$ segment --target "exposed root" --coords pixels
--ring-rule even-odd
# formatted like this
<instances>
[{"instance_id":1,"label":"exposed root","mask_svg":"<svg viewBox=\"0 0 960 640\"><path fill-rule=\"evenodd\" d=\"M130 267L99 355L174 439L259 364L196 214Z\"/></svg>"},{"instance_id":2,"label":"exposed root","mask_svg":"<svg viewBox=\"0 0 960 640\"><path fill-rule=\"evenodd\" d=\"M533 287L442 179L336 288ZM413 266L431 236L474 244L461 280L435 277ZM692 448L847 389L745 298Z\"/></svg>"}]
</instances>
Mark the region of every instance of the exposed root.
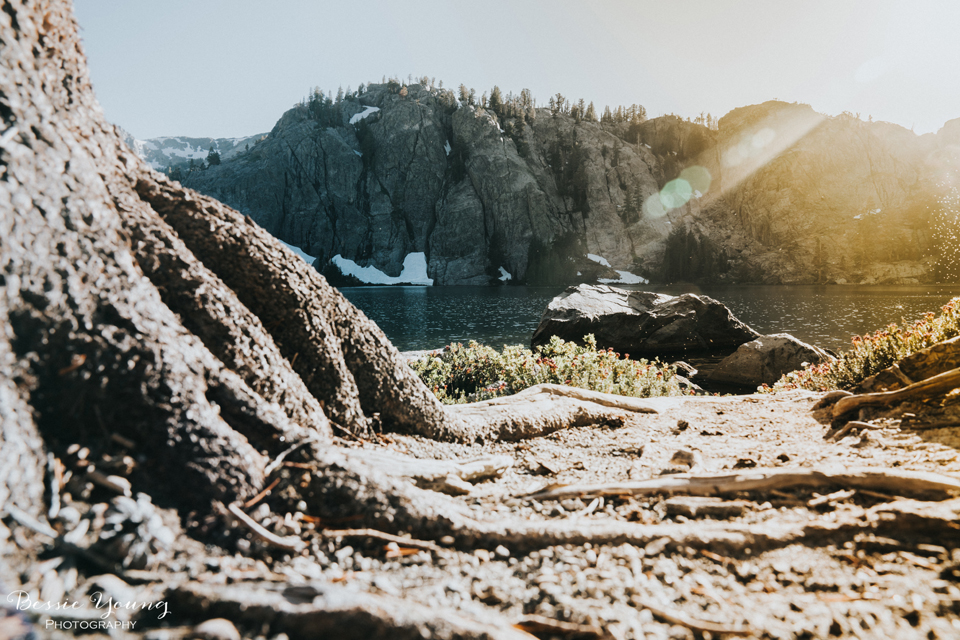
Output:
<instances>
[{"instance_id":1,"label":"exposed root","mask_svg":"<svg viewBox=\"0 0 960 640\"><path fill-rule=\"evenodd\" d=\"M394 597L360 593L346 587L327 584L309 584L297 586L217 586L189 583L173 589L165 597L178 614L197 621L216 617L229 619L239 626L260 633L266 627L271 634L285 633L293 640L312 638L336 638L340 640L367 640L371 638L389 638L393 640L420 640L425 637L442 640L531 640L529 635L513 627L493 610L482 621L469 618L458 612L430 607Z\"/></svg>"},{"instance_id":2,"label":"exposed root","mask_svg":"<svg viewBox=\"0 0 960 640\"><path fill-rule=\"evenodd\" d=\"M456 440L468 442L514 441L546 435L561 429L594 424L623 425L624 412L645 413L658 413L648 401L553 384L539 384L513 395L470 404L446 406L446 410L460 425L460 431L454 434Z\"/></svg>"},{"instance_id":3,"label":"exposed root","mask_svg":"<svg viewBox=\"0 0 960 640\"><path fill-rule=\"evenodd\" d=\"M865 469L758 469L734 473L701 475L687 474L674 474L645 481L595 485L575 485L552 488L524 496L539 500L605 496L669 494L677 493L706 496L743 491L764 491L797 487L813 487L836 486L861 489L895 491L901 495L945 497L960 492L960 480L935 473L863 468Z\"/></svg>"},{"instance_id":4,"label":"exposed root","mask_svg":"<svg viewBox=\"0 0 960 640\"><path fill-rule=\"evenodd\" d=\"M746 636L759 635L757 631L746 627L719 624L694 618L678 610L669 610L659 607L648 600L634 596L631 600L636 606L650 610L657 617L667 622L680 625L702 633L708 633L720 635Z\"/></svg>"},{"instance_id":5,"label":"exposed root","mask_svg":"<svg viewBox=\"0 0 960 640\"><path fill-rule=\"evenodd\" d=\"M908 401L928 398L944 394L960 386L960 367L937 375L895 391L860 394L840 398L833 406L831 413L834 419L862 408L870 406L891 406Z\"/></svg>"}]
</instances>

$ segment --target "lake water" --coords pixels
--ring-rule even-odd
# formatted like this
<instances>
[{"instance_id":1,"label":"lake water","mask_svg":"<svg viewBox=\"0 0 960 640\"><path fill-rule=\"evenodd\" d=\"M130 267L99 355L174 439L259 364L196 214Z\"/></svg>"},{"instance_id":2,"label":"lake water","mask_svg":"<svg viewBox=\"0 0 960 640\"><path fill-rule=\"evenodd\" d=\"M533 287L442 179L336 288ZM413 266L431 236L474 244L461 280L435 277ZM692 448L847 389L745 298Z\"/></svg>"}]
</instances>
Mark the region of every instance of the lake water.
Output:
<instances>
[{"instance_id":1,"label":"lake water","mask_svg":"<svg viewBox=\"0 0 960 640\"><path fill-rule=\"evenodd\" d=\"M788 286L734 285L705 286L679 285L634 285L624 289L641 289L670 294L691 293L705 294L727 305L736 316L762 334L787 332L804 341L839 351L847 348L853 335L870 332L902 319L912 321L928 311L939 312L940 307L953 297L960 296L960 285L855 286ZM438 348L450 343L473 340L498 348L505 344L528 344L545 306L564 288L503 286L499 287L357 287L340 289L347 298L378 324L400 351Z\"/></svg>"}]
</instances>

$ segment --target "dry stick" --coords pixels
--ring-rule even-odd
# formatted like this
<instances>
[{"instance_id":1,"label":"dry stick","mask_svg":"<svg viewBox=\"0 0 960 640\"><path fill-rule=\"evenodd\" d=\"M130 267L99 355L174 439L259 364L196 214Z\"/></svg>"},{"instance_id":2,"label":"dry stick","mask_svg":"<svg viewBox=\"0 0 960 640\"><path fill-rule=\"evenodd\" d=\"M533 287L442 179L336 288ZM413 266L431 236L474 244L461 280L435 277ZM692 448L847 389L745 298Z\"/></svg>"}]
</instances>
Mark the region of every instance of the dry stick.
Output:
<instances>
[{"instance_id":1,"label":"dry stick","mask_svg":"<svg viewBox=\"0 0 960 640\"><path fill-rule=\"evenodd\" d=\"M808 507L814 507L829 503L846 499L854 496L858 492L855 490L842 490L830 494L819 496L808 501L807 504Z\"/></svg>"},{"instance_id":2,"label":"dry stick","mask_svg":"<svg viewBox=\"0 0 960 640\"><path fill-rule=\"evenodd\" d=\"M62 479L62 470L58 459L52 453L48 453L47 466L51 497L47 516L49 520L55 519L59 513L61 507L60 490L60 483Z\"/></svg>"},{"instance_id":3,"label":"dry stick","mask_svg":"<svg viewBox=\"0 0 960 640\"><path fill-rule=\"evenodd\" d=\"M247 502L243 504L243 508L249 508L255 505L270 493L280 482L280 478L276 478L263 490Z\"/></svg>"},{"instance_id":4,"label":"dry stick","mask_svg":"<svg viewBox=\"0 0 960 640\"><path fill-rule=\"evenodd\" d=\"M238 503L232 503L227 507L231 514L242 524L263 541L278 548L298 552L304 548L306 544L301 538L294 536L280 537L270 532L254 520L248 515L244 513Z\"/></svg>"},{"instance_id":5,"label":"dry stick","mask_svg":"<svg viewBox=\"0 0 960 640\"><path fill-rule=\"evenodd\" d=\"M802 486L816 487L833 485L894 491L902 495L930 493L947 494L960 492L960 480L949 476L925 472L863 468L835 470L829 469L756 469L732 474L678 474L649 480L608 484L558 486L518 497L540 500L590 496L644 495L674 493L705 496L743 491L761 491Z\"/></svg>"},{"instance_id":6,"label":"dry stick","mask_svg":"<svg viewBox=\"0 0 960 640\"><path fill-rule=\"evenodd\" d=\"M542 393L546 393L550 395L567 397L596 404L606 407L642 413L659 413L654 407L642 400L626 396L622 396L563 385L547 383L543 383L530 387L510 396L502 398L496 398L478 403L474 403L475 406L484 405L498 405L516 403Z\"/></svg>"},{"instance_id":7,"label":"dry stick","mask_svg":"<svg viewBox=\"0 0 960 640\"><path fill-rule=\"evenodd\" d=\"M270 476L275 470L281 466L286 456L308 443L313 442L313 438L308 438L290 447L277 456L277 458L266 467L263 474L265 478Z\"/></svg>"},{"instance_id":8,"label":"dry stick","mask_svg":"<svg viewBox=\"0 0 960 640\"><path fill-rule=\"evenodd\" d=\"M832 415L836 418L865 406L882 405L890 405L913 399L928 397L941 393L945 393L960 386L960 367L897 390L886 392L871 393L849 396L840 399L833 407Z\"/></svg>"},{"instance_id":9,"label":"dry stick","mask_svg":"<svg viewBox=\"0 0 960 640\"><path fill-rule=\"evenodd\" d=\"M880 429L885 428L882 426L860 421L850 421L838 431L828 438L828 440L839 441L848 434L851 430L856 429L864 430L867 429Z\"/></svg>"},{"instance_id":10,"label":"dry stick","mask_svg":"<svg viewBox=\"0 0 960 640\"><path fill-rule=\"evenodd\" d=\"M363 537L377 539L398 544L406 547L426 550L436 552L443 551L443 548L432 542L401 537L372 529L362 529L332 530L328 529L321 532L325 537Z\"/></svg>"},{"instance_id":11,"label":"dry stick","mask_svg":"<svg viewBox=\"0 0 960 640\"><path fill-rule=\"evenodd\" d=\"M596 638L604 637L604 631L597 627L556 620L538 615L527 615L520 621L512 626L528 633L534 632L539 633L551 633L555 635L567 635L588 636Z\"/></svg>"},{"instance_id":12,"label":"dry stick","mask_svg":"<svg viewBox=\"0 0 960 640\"><path fill-rule=\"evenodd\" d=\"M901 428L918 431L925 430L930 430L960 426L960 420L950 420L938 422L930 422L926 423L920 422L901 422Z\"/></svg>"},{"instance_id":13,"label":"dry stick","mask_svg":"<svg viewBox=\"0 0 960 640\"><path fill-rule=\"evenodd\" d=\"M756 635L755 629L728 626L707 621L698 620L678 610L668 611L660 608L647 600L634 596L630 601L637 606L648 609L657 617L667 622L684 626L697 631L720 635L725 634L730 635L743 636Z\"/></svg>"}]
</instances>

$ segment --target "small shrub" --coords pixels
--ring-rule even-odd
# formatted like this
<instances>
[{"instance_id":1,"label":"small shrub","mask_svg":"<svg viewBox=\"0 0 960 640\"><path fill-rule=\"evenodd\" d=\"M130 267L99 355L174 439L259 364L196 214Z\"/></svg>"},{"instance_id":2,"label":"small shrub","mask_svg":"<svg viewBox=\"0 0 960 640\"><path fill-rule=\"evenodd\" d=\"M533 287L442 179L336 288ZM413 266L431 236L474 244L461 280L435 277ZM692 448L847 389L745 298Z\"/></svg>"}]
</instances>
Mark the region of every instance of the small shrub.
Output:
<instances>
[{"instance_id":1,"label":"small shrub","mask_svg":"<svg viewBox=\"0 0 960 640\"><path fill-rule=\"evenodd\" d=\"M903 327L894 323L872 334L852 337L852 348L841 355L835 360L817 365L809 365L801 370L786 374L770 388L763 384L761 391L776 391L794 389L821 391L852 388L868 377L892 365L907 356L937 343L960 335L960 298L955 298L942 307L940 315L929 312L912 324L902 321Z\"/></svg>"},{"instance_id":2,"label":"small shrub","mask_svg":"<svg viewBox=\"0 0 960 640\"><path fill-rule=\"evenodd\" d=\"M532 351L520 345L504 347L502 353L472 341L467 347L458 343L449 345L441 352L420 358L411 364L412 368L442 402L449 404L483 400L516 393L531 386L542 383L562 384L602 392L635 397L674 396L683 394L674 369L657 361L630 360L628 355L621 357L611 349L598 351L594 335L587 335L583 347L554 336L549 343Z\"/></svg>"}]
</instances>

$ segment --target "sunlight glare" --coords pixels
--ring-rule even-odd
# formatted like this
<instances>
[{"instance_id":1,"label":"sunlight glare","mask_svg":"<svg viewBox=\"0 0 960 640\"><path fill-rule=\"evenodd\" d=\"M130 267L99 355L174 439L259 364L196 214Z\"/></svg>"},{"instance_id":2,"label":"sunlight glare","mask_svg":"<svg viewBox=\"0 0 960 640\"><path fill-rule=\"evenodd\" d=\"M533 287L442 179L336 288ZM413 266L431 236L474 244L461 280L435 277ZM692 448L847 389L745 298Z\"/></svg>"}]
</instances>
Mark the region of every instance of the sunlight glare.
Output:
<instances>
[{"instance_id":1,"label":"sunlight glare","mask_svg":"<svg viewBox=\"0 0 960 640\"><path fill-rule=\"evenodd\" d=\"M695 165L686 168L681 172L679 177L687 182L694 191L698 191L702 194L706 194L709 190L712 182L712 176L707 168L699 165Z\"/></svg>"},{"instance_id":2,"label":"sunlight glare","mask_svg":"<svg viewBox=\"0 0 960 640\"><path fill-rule=\"evenodd\" d=\"M659 198L664 208L668 210L679 208L688 202L694 193L690 183L686 180L682 178L677 178L667 183L661 191Z\"/></svg>"}]
</instances>

